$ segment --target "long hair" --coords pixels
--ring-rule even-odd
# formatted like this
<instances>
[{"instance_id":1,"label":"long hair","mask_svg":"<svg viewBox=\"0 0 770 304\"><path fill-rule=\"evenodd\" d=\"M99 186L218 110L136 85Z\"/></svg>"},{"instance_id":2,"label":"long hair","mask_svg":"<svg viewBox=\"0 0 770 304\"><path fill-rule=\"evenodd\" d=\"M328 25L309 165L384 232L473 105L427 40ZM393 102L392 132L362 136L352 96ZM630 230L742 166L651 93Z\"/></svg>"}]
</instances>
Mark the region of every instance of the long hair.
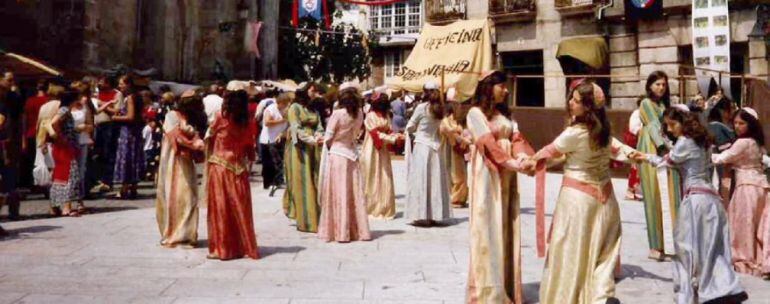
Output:
<instances>
[{"instance_id":1,"label":"long hair","mask_svg":"<svg viewBox=\"0 0 770 304\"><path fill-rule=\"evenodd\" d=\"M735 113L733 117L733 122L736 117L740 117L744 121L747 123L748 130L745 134L737 136L740 138L749 138L754 139L759 146L763 147L765 143L764 140L764 134L763 129L758 119L744 110L742 109Z\"/></svg>"},{"instance_id":2,"label":"long hair","mask_svg":"<svg viewBox=\"0 0 770 304\"><path fill-rule=\"evenodd\" d=\"M203 136L206 131L207 125L207 117L205 113L204 106L202 99L197 93L194 96L183 98L177 104L176 110L186 117L187 123L193 127L197 131L199 135Z\"/></svg>"},{"instance_id":3,"label":"long hair","mask_svg":"<svg viewBox=\"0 0 770 304\"><path fill-rule=\"evenodd\" d=\"M78 101L78 97L79 95L77 91L73 90L66 90L60 94L60 108L69 107L74 103Z\"/></svg>"},{"instance_id":4,"label":"long hair","mask_svg":"<svg viewBox=\"0 0 770 304\"><path fill-rule=\"evenodd\" d=\"M714 121L723 123L723 113L728 112L732 110L733 103L730 99L726 97L722 97L722 98L718 100L716 104L712 107L708 114L707 121L710 122L714 122Z\"/></svg>"},{"instance_id":5,"label":"long hair","mask_svg":"<svg viewBox=\"0 0 770 304\"><path fill-rule=\"evenodd\" d=\"M496 112L494 97L494 89L495 85L503 83L506 81L505 76L501 73L496 73L479 82L472 100L472 105L480 108L487 118L487 119L491 119Z\"/></svg>"},{"instance_id":6,"label":"long hair","mask_svg":"<svg viewBox=\"0 0 770 304\"><path fill-rule=\"evenodd\" d=\"M442 120L445 114L444 111L444 106L440 98L439 94L431 94L426 96L428 104L429 111L435 119Z\"/></svg>"},{"instance_id":7,"label":"long hair","mask_svg":"<svg viewBox=\"0 0 770 304\"><path fill-rule=\"evenodd\" d=\"M662 71L654 71L648 76L645 87L646 97L659 102L663 104L666 108L670 107L670 89L668 79L668 77L666 73ZM665 79L666 85L666 89L663 95L659 99L655 97L653 93L649 87L654 83L660 79Z\"/></svg>"},{"instance_id":8,"label":"long hair","mask_svg":"<svg viewBox=\"0 0 770 304\"><path fill-rule=\"evenodd\" d=\"M239 90L234 92L229 92L225 96L223 106L223 114L237 125L243 127L247 127L249 122L248 107L248 95L246 91L242 90Z\"/></svg>"},{"instance_id":9,"label":"long hair","mask_svg":"<svg viewBox=\"0 0 770 304\"><path fill-rule=\"evenodd\" d=\"M133 78L127 75L124 75L119 78L119 81L123 81L127 84L127 88L125 93L124 91L123 93L126 97L130 95L134 95L138 92L136 92L135 84Z\"/></svg>"},{"instance_id":10,"label":"long hair","mask_svg":"<svg viewBox=\"0 0 770 304\"><path fill-rule=\"evenodd\" d=\"M361 99L355 91L349 90L344 90L340 95L339 104L340 108L344 108L350 116L354 119L358 117L359 112L361 105Z\"/></svg>"},{"instance_id":11,"label":"long hair","mask_svg":"<svg viewBox=\"0 0 770 304\"><path fill-rule=\"evenodd\" d=\"M386 94L381 94L378 98L371 101L371 109L376 112L382 115L387 117L391 117L392 116L391 107L390 103Z\"/></svg>"},{"instance_id":12,"label":"long hair","mask_svg":"<svg viewBox=\"0 0 770 304\"><path fill-rule=\"evenodd\" d=\"M713 141L707 129L701 124L697 114L683 111L674 107L664 110L663 117L667 119L679 122L682 126L683 136L687 137L695 141L696 144L704 148L708 147ZM666 129L665 133L670 137L673 137Z\"/></svg>"},{"instance_id":13,"label":"long hair","mask_svg":"<svg viewBox=\"0 0 770 304\"><path fill-rule=\"evenodd\" d=\"M77 82L72 84L73 89L77 92L80 99L85 99L86 101L84 102L85 106L88 110L89 115L96 115L96 109L92 102L91 103L91 98L92 94L90 85L84 82Z\"/></svg>"},{"instance_id":14,"label":"long hair","mask_svg":"<svg viewBox=\"0 0 770 304\"><path fill-rule=\"evenodd\" d=\"M589 131L590 137L590 141L592 149L598 149L608 146L610 142L611 130L611 126L603 106L597 106L594 99L594 85L590 82L584 82L573 89L569 96L573 96L574 92L578 92L580 96L580 102L585 110L584 114L577 116L572 120L571 125L576 125L583 124ZM566 106L569 113L569 101Z\"/></svg>"}]
</instances>

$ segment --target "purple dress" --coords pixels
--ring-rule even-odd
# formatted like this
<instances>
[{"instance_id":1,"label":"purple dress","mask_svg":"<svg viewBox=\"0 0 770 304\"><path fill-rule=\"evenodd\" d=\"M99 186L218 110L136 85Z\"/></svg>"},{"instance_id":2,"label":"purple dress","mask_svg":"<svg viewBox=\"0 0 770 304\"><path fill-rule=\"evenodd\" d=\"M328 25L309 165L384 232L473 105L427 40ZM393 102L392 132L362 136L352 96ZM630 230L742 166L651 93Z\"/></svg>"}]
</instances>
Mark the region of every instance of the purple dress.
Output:
<instances>
[{"instance_id":1,"label":"purple dress","mask_svg":"<svg viewBox=\"0 0 770 304\"><path fill-rule=\"evenodd\" d=\"M135 102L135 119L130 122L123 122L118 125L118 143L115 162L114 181L118 183L134 184L140 181L144 173L145 166L142 135L141 111L142 107L141 99L135 97L128 100L124 103L119 112L120 115L126 115L128 108L127 102L131 101Z\"/></svg>"}]
</instances>

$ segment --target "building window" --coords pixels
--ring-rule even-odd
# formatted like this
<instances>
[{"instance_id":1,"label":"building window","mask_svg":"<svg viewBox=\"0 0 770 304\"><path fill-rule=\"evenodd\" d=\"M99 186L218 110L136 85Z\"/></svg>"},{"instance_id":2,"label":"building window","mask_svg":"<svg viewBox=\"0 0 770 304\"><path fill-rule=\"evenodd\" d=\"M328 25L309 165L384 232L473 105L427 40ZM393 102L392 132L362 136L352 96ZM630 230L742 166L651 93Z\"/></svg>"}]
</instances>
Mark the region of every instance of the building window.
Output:
<instances>
[{"instance_id":1,"label":"building window","mask_svg":"<svg viewBox=\"0 0 770 304\"><path fill-rule=\"evenodd\" d=\"M386 35L413 34L419 33L422 21L421 14L421 1L412 0L383 6L370 6L370 28L381 33Z\"/></svg>"},{"instance_id":2,"label":"building window","mask_svg":"<svg viewBox=\"0 0 770 304\"><path fill-rule=\"evenodd\" d=\"M389 50L384 53L384 64L385 78L394 77L397 71L401 68L402 60L402 53L400 49L395 50Z\"/></svg>"},{"instance_id":3,"label":"building window","mask_svg":"<svg viewBox=\"0 0 770 304\"><path fill-rule=\"evenodd\" d=\"M505 72L515 75L543 75L544 70L543 63L543 50L537 50L535 51L526 51L502 53L502 59ZM536 78L520 78L516 79L516 106L533 107L543 107L544 103L545 93L544 78L538 77ZM514 84L510 83L511 87Z\"/></svg>"}]
</instances>

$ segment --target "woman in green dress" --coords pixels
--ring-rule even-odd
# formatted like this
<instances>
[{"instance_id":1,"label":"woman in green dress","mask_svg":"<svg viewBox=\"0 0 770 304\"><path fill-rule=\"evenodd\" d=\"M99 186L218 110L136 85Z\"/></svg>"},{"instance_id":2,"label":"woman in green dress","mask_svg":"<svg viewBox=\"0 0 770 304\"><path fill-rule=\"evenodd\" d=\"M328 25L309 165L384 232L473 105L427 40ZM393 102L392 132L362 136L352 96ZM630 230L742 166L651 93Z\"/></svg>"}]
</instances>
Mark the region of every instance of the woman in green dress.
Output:
<instances>
[{"instance_id":1,"label":"woman in green dress","mask_svg":"<svg viewBox=\"0 0 770 304\"><path fill-rule=\"evenodd\" d=\"M663 71L655 71L649 75L645 85L646 97L642 100L639 110L643 126L639 133L639 138L637 146L638 151L649 154L664 155L669 148L662 132L661 121L662 114L670 104L670 93L668 83L668 77ZM647 163L639 165L639 172L641 181L645 211L650 252L649 258L661 261L665 258L661 196L661 188L658 177L658 171L656 167ZM670 214L673 224L676 218L676 214L681 198L681 182L678 172L669 168L666 175L666 179Z\"/></svg>"},{"instance_id":2,"label":"woman in green dress","mask_svg":"<svg viewBox=\"0 0 770 304\"><path fill-rule=\"evenodd\" d=\"M296 220L297 231L317 233L320 211L317 197L317 186L320 162L322 137L324 131L319 114L310 108L310 99L308 95L309 90L315 84L308 84L297 90L294 102L287 111L289 127L287 137L287 143L284 161L285 168L286 188L283 199L283 208L287 217Z\"/></svg>"},{"instance_id":3,"label":"woman in green dress","mask_svg":"<svg viewBox=\"0 0 770 304\"><path fill-rule=\"evenodd\" d=\"M286 180L286 191L283 196L283 209L286 216L297 221L297 230L314 233L318 231L318 221L321 210L318 204L318 175L321 157L321 144L323 140L323 128L320 115L310 108L310 98L307 91L315 84L308 84L300 88L295 94L294 102L289 108L287 112L289 124L284 161Z\"/></svg>"}]
</instances>

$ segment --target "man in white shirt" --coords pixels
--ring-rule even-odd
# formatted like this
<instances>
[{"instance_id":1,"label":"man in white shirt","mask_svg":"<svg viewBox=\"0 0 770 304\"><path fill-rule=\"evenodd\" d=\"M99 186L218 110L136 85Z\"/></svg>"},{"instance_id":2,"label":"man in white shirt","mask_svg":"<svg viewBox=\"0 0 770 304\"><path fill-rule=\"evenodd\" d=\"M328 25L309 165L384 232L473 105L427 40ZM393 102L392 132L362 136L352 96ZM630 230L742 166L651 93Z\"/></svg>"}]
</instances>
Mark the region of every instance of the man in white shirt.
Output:
<instances>
[{"instance_id":1,"label":"man in white shirt","mask_svg":"<svg viewBox=\"0 0 770 304\"><path fill-rule=\"evenodd\" d=\"M221 111L223 100L222 96L224 88L221 84L215 83L210 86L209 90L209 94L203 98L204 110L208 118L208 125L212 124L217 113Z\"/></svg>"},{"instance_id":2,"label":"man in white shirt","mask_svg":"<svg viewBox=\"0 0 770 304\"><path fill-rule=\"evenodd\" d=\"M284 133L288 127L286 111L292 98L289 93L283 93L271 104L264 110L262 122L262 129L259 138L260 151L263 168L262 172L264 185L265 189L270 189L270 197L283 183L283 158L284 144L282 138Z\"/></svg>"}]
</instances>

